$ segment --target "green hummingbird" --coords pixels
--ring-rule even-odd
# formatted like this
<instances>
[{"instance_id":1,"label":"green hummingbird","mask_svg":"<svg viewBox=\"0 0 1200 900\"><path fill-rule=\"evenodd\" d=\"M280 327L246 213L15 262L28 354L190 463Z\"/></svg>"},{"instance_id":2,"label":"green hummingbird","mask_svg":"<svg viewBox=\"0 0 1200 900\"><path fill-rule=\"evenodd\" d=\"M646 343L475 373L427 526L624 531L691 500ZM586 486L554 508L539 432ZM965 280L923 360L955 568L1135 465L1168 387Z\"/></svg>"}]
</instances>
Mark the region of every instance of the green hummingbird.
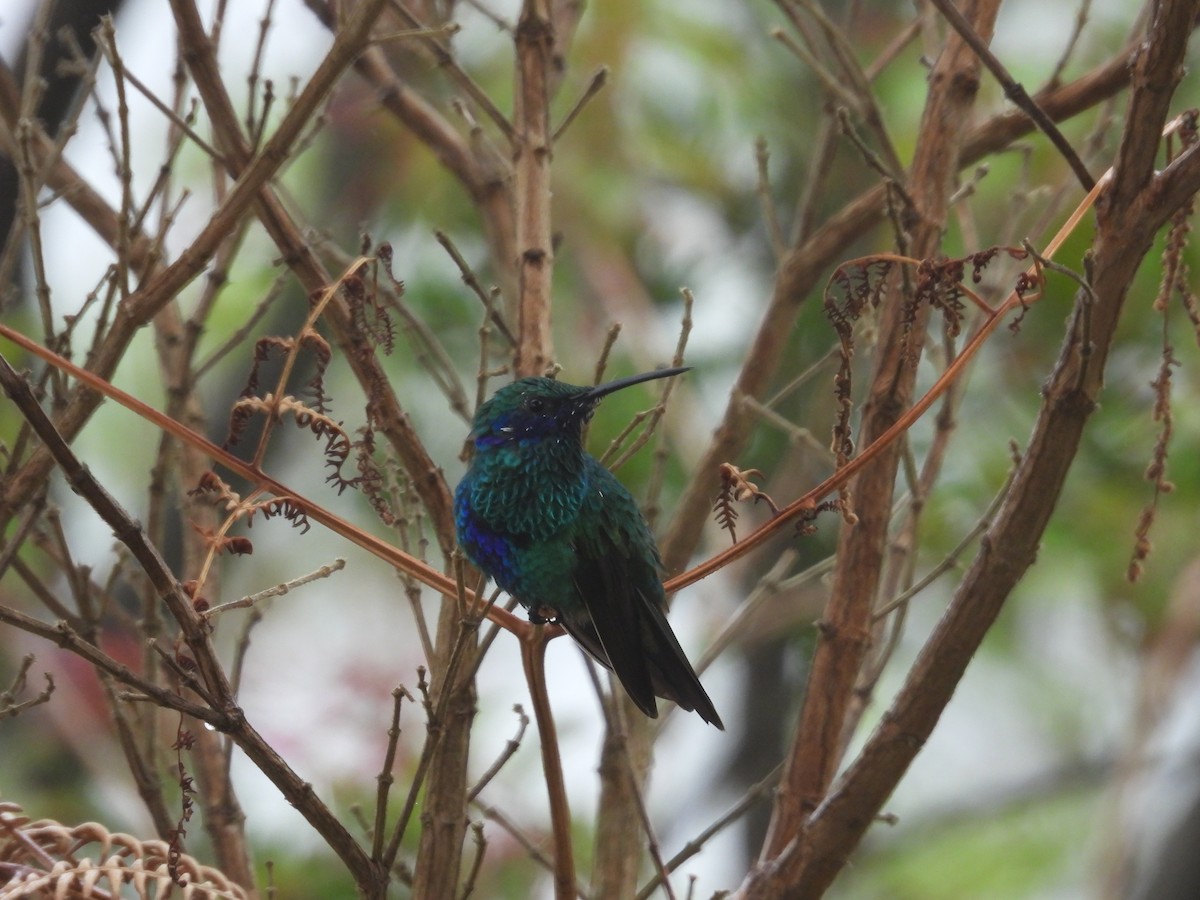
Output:
<instances>
[{"instance_id":1,"label":"green hummingbird","mask_svg":"<svg viewBox=\"0 0 1200 900\"><path fill-rule=\"evenodd\" d=\"M455 512L458 541L469 559L524 606L532 622L556 621L597 661L613 671L631 698L647 716L657 717L656 696L671 700L717 727L725 727L668 624L659 553L647 523L631 493L582 445L582 430L602 398L625 387L686 372L688 367L657 370L585 388L542 377L526 377L502 388L478 409L469 436L475 450L468 471L456 489Z\"/></svg>"}]
</instances>

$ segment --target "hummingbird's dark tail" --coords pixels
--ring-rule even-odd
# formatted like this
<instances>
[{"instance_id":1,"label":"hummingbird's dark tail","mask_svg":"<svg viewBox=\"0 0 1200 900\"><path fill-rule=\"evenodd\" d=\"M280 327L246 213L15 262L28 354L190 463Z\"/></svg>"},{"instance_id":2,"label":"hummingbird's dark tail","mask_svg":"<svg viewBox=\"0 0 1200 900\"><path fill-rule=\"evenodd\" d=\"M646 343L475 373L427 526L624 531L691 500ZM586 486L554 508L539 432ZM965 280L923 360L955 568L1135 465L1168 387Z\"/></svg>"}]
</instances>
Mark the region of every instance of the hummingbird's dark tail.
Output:
<instances>
[{"instance_id":1,"label":"hummingbird's dark tail","mask_svg":"<svg viewBox=\"0 0 1200 900\"><path fill-rule=\"evenodd\" d=\"M651 682L656 695L673 701L686 711L694 711L706 722L724 731L724 725L669 625L662 611L655 604L647 603L645 610L648 620L643 630L646 659L650 668Z\"/></svg>"},{"instance_id":2,"label":"hummingbird's dark tail","mask_svg":"<svg viewBox=\"0 0 1200 900\"><path fill-rule=\"evenodd\" d=\"M658 718L655 696L672 701L687 711L694 711L705 721L722 730L724 725L669 625L659 603L640 592L628 582L614 583L612 570L599 564L589 590L579 592L586 598L596 598L576 613L561 611L558 620L565 630L597 661L612 671L636 705L649 717Z\"/></svg>"}]
</instances>

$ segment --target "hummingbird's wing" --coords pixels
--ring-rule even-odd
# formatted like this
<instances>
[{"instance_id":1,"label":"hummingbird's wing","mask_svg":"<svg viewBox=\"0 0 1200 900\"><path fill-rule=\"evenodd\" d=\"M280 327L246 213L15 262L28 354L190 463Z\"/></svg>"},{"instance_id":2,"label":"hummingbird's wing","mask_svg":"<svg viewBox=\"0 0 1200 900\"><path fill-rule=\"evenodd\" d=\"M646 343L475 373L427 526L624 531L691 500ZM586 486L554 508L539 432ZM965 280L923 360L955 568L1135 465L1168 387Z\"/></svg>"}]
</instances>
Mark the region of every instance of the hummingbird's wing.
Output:
<instances>
[{"instance_id":1,"label":"hummingbird's wing","mask_svg":"<svg viewBox=\"0 0 1200 900\"><path fill-rule=\"evenodd\" d=\"M575 528L571 543L575 552L572 582L579 602L562 605L558 611L561 625L598 661L610 668L639 708L649 717L657 717L656 696L672 700L688 711L696 711L704 720L723 729L720 719L664 616L665 601L658 570L658 557L652 538L633 498L608 471L593 460L592 487L579 520L584 527Z\"/></svg>"},{"instance_id":2,"label":"hummingbird's wing","mask_svg":"<svg viewBox=\"0 0 1200 900\"><path fill-rule=\"evenodd\" d=\"M571 612L560 612L559 621L570 635L599 662L612 670L635 703L647 716L657 717L656 696L674 701L685 710L697 712L705 721L723 729L723 724L711 701L694 672L658 603L637 587L639 578L629 577L629 560L618 551L608 557L585 551L579 554L575 572L575 584L584 605L568 607ZM651 568L650 577L657 579L657 573Z\"/></svg>"},{"instance_id":3,"label":"hummingbird's wing","mask_svg":"<svg viewBox=\"0 0 1200 900\"><path fill-rule=\"evenodd\" d=\"M573 582L582 604L571 604L565 611L560 609L559 621L570 635L599 662L612 670L636 705L648 716L654 718L658 715L653 680L639 637L641 625L638 609L645 602L636 596L630 579L619 574L628 569L628 561L612 543L601 536L592 535L575 545L577 553Z\"/></svg>"},{"instance_id":4,"label":"hummingbird's wing","mask_svg":"<svg viewBox=\"0 0 1200 900\"><path fill-rule=\"evenodd\" d=\"M645 643L653 648L646 654L656 695L672 700L685 710L697 712L703 720L722 730L724 726L711 700L704 689L667 621L663 609L659 604L648 602L643 607L645 614L643 625Z\"/></svg>"}]
</instances>

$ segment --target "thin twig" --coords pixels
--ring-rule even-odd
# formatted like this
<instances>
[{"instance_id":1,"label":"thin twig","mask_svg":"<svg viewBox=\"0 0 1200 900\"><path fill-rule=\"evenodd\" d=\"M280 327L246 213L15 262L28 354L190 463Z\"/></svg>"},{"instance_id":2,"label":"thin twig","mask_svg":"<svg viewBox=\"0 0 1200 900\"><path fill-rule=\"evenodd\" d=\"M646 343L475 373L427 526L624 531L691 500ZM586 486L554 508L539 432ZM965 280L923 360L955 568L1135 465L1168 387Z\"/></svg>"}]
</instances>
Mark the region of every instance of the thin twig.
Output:
<instances>
[{"instance_id":1,"label":"thin twig","mask_svg":"<svg viewBox=\"0 0 1200 900\"><path fill-rule=\"evenodd\" d=\"M471 822L470 827L476 851L462 889L459 900L468 900L474 890L477 878L483 862L487 846L482 823L478 822Z\"/></svg>"},{"instance_id":2,"label":"thin twig","mask_svg":"<svg viewBox=\"0 0 1200 900\"><path fill-rule=\"evenodd\" d=\"M963 16L950 0L930 0L933 4L976 54L1001 85L1007 98L1024 111L1067 161L1085 191L1091 191L1096 183L1085 165L1069 142L1042 108L1032 99L1023 86L1014 79L1006 68L990 50Z\"/></svg>"},{"instance_id":3,"label":"thin twig","mask_svg":"<svg viewBox=\"0 0 1200 900\"><path fill-rule=\"evenodd\" d=\"M345 568L346 562L343 558L336 558L333 563L323 566L312 572L276 585L253 594L209 608L203 614L203 618L210 620L224 612L234 609L252 607L264 600L288 594L291 590L320 579L326 578Z\"/></svg>"},{"instance_id":4,"label":"thin twig","mask_svg":"<svg viewBox=\"0 0 1200 900\"><path fill-rule=\"evenodd\" d=\"M1072 31L1050 77L1046 83L1050 86L1057 86L1061 81L1061 77L1072 56L1087 20L1093 0L1080 0L1079 7L1072 27Z\"/></svg>"},{"instance_id":5,"label":"thin twig","mask_svg":"<svg viewBox=\"0 0 1200 900\"><path fill-rule=\"evenodd\" d=\"M778 782L782 771L782 763L773 769L768 775L750 787L734 805L695 837L688 841L680 851L667 861L664 868L667 873L674 872L686 861L697 854L710 839L743 816L757 803L764 799ZM662 877L661 873L656 875L636 894L636 900L647 900L661 883Z\"/></svg>"},{"instance_id":6,"label":"thin twig","mask_svg":"<svg viewBox=\"0 0 1200 900\"><path fill-rule=\"evenodd\" d=\"M516 338L495 305L492 293L484 290L478 278L450 237L443 230L435 230L434 235L458 268L463 282L474 292L488 312L489 318L510 345L516 347Z\"/></svg>"},{"instance_id":7,"label":"thin twig","mask_svg":"<svg viewBox=\"0 0 1200 900\"><path fill-rule=\"evenodd\" d=\"M476 799L471 803L482 812L487 819L493 821L512 837L528 854L531 859L548 872L553 873L554 869L554 863L537 845L534 840L519 827L500 809ZM590 894L581 883L576 883L574 896L580 900L589 900Z\"/></svg>"},{"instance_id":8,"label":"thin twig","mask_svg":"<svg viewBox=\"0 0 1200 900\"><path fill-rule=\"evenodd\" d=\"M676 900L674 890L669 878L669 872L662 857L662 851L647 810L642 785L639 780L630 751L630 743L626 740L621 742L624 752L620 754L624 764L622 768L628 781L629 792L637 809L641 827L647 839L647 847L656 872L659 884L665 893L668 900Z\"/></svg>"},{"instance_id":9,"label":"thin twig","mask_svg":"<svg viewBox=\"0 0 1200 900\"><path fill-rule=\"evenodd\" d=\"M426 707L427 723L427 735L417 767L413 775L406 800L383 855L382 862L385 869L390 870L394 866L403 839L416 806L435 751L442 735L442 729L432 717L432 706L428 701L428 685L425 679L425 669L421 666L418 670L419 677L418 688L421 693Z\"/></svg>"},{"instance_id":10,"label":"thin twig","mask_svg":"<svg viewBox=\"0 0 1200 900\"><path fill-rule=\"evenodd\" d=\"M43 673L47 684L41 693L25 701L18 701L17 697L24 692L28 673L35 660L34 654L25 654L8 689L0 693L0 720L15 717L25 710L49 701L55 689L55 685L52 675L48 672Z\"/></svg>"},{"instance_id":11,"label":"thin twig","mask_svg":"<svg viewBox=\"0 0 1200 900\"><path fill-rule=\"evenodd\" d=\"M401 732L400 723L402 702L405 697L411 702L415 702L411 694L402 686L393 689L392 694L394 702L391 724L387 733L388 739L382 767L377 779L378 783L374 825L372 832L372 860L381 861L386 824L387 802L390 788L394 781L393 771L398 743Z\"/></svg>"},{"instance_id":12,"label":"thin twig","mask_svg":"<svg viewBox=\"0 0 1200 900\"><path fill-rule=\"evenodd\" d=\"M904 186L902 181L903 173L888 166L865 142L857 133L850 120L848 111L843 107L839 107L835 112L840 132L851 141L869 166L885 178L889 183L890 188L900 193L907 207L913 209L913 201Z\"/></svg>"},{"instance_id":13,"label":"thin twig","mask_svg":"<svg viewBox=\"0 0 1200 900\"><path fill-rule=\"evenodd\" d=\"M289 274L285 271L278 274L268 289L244 323L232 332L228 338L210 352L208 356L195 367L194 381L198 381L222 359L232 351L248 337L255 332L259 323L282 295L289 282Z\"/></svg>"},{"instance_id":14,"label":"thin twig","mask_svg":"<svg viewBox=\"0 0 1200 900\"><path fill-rule=\"evenodd\" d=\"M787 245L784 237L772 191L769 173L769 150L766 138L760 135L755 141L755 149L757 172L757 190L760 200L763 220L766 227L768 238L777 262L783 258L787 250Z\"/></svg>"},{"instance_id":15,"label":"thin twig","mask_svg":"<svg viewBox=\"0 0 1200 900\"><path fill-rule=\"evenodd\" d=\"M185 135L212 160L224 166L225 161L221 153L192 128L190 123L167 105L143 82L136 76L126 69L123 72L123 77L130 84L171 122L173 126Z\"/></svg>"},{"instance_id":16,"label":"thin twig","mask_svg":"<svg viewBox=\"0 0 1200 900\"><path fill-rule=\"evenodd\" d=\"M637 414L611 442L600 460L615 472L632 458L650 439L665 414L675 387L675 379L663 379L659 402L649 410ZM671 363L677 367L683 364L687 344L694 322L692 315L694 296L688 287L680 290L683 303L679 334ZM645 426L635 439L627 446L623 446L626 439L644 420Z\"/></svg>"},{"instance_id":17,"label":"thin twig","mask_svg":"<svg viewBox=\"0 0 1200 900\"><path fill-rule=\"evenodd\" d=\"M530 720L520 704L515 704L512 709L518 717L518 726L516 734L509 740L495 761L481 776L476 783L468 792L467 801L472 802L518 750Z\"/></svg>"},{"instance_id":18,"label":"thin twig","mask_svg":"<svg viewBox=\"0 0 1200 900\"><path fill-rule=\"evenodd\" d=\"M770 35L794 54L811 69L826 90L842 104L860 114L862 110L860 98L847 88L840 78L828 69L802 44L781 28L771 29Z\"/></svg>"},{"instance_id":19,"label":"thin twig","mask_svg":"<svg viewBox=\"0 0 1200 900\"><path fill-rule=\"evenodd\" d=\"M956 566L962 555L977 538L989 529L996 512L1007 496L1015 471L1014 467L982 516L949 553L923 577L894 598L879 606L873 613L873 621L878 621L901 607L948 571Z\"/></svg>"},{"instance_id":20,"label":"thin twig","mask_svg":"<svg viewBox=\"0 0 1200 900\"><path fill-rule=\"evenodd\" d=\"M593 75L583 93L561 122L554 130L551 137L552 142L556 143L565 131L588 103L592 99L606 86L609 70L607 66L600 66Z\"/></svg>"},{"instance_id":21,"label":"thin twig","mask_svg":"<svg viewBox=\"0 0 1200 900\"><path fill-rule=\"evenodd\" d=\"M447 71L451 78L488 117L511 145L517 140L514 126L495 104L479 84L467 74L457 62L449 48L438 38L436 29L429 28L404 4L396 0L390 0L390 6L400 19L420 37L422 41L431 51L438 65Z\"/></svg>"}]
</instances>

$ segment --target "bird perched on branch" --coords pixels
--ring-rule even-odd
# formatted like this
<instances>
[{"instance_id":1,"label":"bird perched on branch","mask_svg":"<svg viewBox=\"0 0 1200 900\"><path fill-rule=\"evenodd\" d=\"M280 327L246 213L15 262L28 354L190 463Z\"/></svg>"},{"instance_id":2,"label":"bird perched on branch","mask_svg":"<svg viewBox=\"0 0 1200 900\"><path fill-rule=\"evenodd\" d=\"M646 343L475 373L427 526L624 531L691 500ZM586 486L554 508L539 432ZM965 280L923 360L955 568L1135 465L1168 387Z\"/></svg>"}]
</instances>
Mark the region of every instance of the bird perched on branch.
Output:
<instances>
[{"instance_id":1,"label":"bird perched on branch","mask_svg":"<svg viewBox=\"0 0 1200 900\"><path fill-rule=\"evenodd\" d=\"M655 696L671 700L719 728L724 726L666 620L659 553L647 524L630 492L582 445L582 429L603 397L631 385L684 373L688 368L671 368L642 374L586 388L539 377L526 377L502 388L477 410L470 436L475 451L468 471L456 490L455 511L458 541L470 560L525 607L532 622L556 621L596 660L613 671L630 697L647 716L658 717Z\"/></svg>"}]
</instances>

